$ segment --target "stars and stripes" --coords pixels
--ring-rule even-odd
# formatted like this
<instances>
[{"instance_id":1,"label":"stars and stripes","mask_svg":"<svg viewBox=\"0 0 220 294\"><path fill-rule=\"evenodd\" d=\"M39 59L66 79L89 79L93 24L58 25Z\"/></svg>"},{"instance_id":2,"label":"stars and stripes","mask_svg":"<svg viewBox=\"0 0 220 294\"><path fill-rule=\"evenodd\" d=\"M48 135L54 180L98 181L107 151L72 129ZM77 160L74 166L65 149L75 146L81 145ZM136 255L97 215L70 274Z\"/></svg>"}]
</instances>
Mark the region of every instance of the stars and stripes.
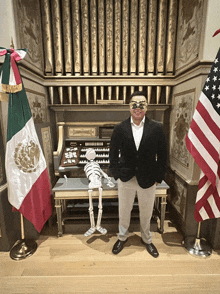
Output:
<instances>
[{"instance_id":1,"label":"stars and stripes","mask_svg":"<svg viewBox=\"0 0 220 294\"><path fill-rule=\"evenodd\" d=\"M220 137L220 48L211 69L202 91L195 111L192 120L189 131L185 138L186 146L196 162L201 169L200 181L199 182L194 215L197 222L207 219L220 217Z\"/></svg>"}]
</instances>

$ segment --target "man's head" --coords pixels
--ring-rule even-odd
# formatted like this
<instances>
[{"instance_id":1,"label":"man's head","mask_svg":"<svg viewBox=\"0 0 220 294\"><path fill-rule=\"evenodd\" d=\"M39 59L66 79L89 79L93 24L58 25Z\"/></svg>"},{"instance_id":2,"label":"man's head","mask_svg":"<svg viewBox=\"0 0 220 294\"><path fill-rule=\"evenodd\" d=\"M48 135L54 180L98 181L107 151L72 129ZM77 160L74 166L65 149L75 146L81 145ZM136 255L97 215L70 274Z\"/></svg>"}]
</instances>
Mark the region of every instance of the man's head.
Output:
<instances>
[{"instance_id":1,"label":"man's head","mask_svg":"<svg viewBox=\"0 0 220 294\"><path fill-rule=\"evenodd\" d=\"M147 101L145 93L140 91L137 91L133 93L130 98L130 104L129 102L130 108L130 112L132 117L135 123L136 122L141 122L144 117L147 110Z\"/></svg>"}]
</instances>

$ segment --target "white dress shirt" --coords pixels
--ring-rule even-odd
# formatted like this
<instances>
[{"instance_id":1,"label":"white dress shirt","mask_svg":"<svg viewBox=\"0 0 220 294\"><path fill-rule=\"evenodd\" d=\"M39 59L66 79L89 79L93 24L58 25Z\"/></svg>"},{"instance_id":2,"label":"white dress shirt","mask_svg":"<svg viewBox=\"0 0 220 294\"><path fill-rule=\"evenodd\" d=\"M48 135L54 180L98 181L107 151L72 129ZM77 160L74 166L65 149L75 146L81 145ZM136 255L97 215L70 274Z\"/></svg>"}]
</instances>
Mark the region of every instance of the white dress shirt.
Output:
<instances>
[{"instance_id":1,"label":"white dress shirt","mask_svg":"<svg viewBox=\"0 0 220 294\"><path fill-rule=\"evenodd\" d=\"M136 147L137 151L139 149L140 143L142 138L144 126L145 120L145 115L140 124L141 125L137 125L133 122L132 115L131 117L131 123L132 131Z\"/></svg>"}]
</instances>

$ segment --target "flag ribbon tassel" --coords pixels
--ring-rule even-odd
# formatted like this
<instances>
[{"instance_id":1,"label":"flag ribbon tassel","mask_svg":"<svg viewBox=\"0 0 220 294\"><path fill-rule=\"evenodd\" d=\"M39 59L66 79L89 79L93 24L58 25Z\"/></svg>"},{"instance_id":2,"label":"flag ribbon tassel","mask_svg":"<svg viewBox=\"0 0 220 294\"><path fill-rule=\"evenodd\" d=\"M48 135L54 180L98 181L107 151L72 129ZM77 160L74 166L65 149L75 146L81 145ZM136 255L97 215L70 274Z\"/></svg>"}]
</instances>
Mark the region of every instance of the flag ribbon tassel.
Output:
<instances>
[{"instance_id":1,"label":"flag ribbon tassel","mask_svg":"<svg viewBox=\"0 0 220 294\"><path fill-rule=\"evenodd\" d=\"M1 91L9 93L13 93L18 92L22 90L22 83L19 71L16 62L21 61L19 60L23 59L26 54L26 49L22 49L14 50L13 48L7 49L0 47L0 56L2 56L6 55L5 61L4 62L0 71L1 75L0 76L0 80L1 84L0 89ZM7 54L10 54L10 58L7 58Z\"/></svg>"}]
</instances>

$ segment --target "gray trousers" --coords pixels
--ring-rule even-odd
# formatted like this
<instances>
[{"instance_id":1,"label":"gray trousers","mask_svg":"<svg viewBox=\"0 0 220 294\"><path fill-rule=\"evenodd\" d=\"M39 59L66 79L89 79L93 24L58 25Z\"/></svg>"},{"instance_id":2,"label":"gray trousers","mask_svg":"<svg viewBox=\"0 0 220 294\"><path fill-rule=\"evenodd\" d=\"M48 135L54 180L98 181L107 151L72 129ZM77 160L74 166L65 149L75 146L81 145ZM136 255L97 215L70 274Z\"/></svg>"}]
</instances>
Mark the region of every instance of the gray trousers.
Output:
<instances>
[{"instance_id":1,"label":"gray trousers","mask_svg":"<svg viewBox=\"0 0 220 294\"><path fill-rule=\"evenodd\" d=\"M119 234L118 236L119 240L124 241L128 238L129 234L128 230L130 225L131 213L133 206L134 200L137 192L137 194L139 207L140 227L141 236L143 241L149 245L152 241L152 235L150 231L150 223L153 211L155 196L156 184L155 184L149 188L145 189L141 188L138 183L136 177L133 177L132 179L126 182L122 182L119 178L118 181L118 187L119 209Z\"/></svg>"}]
</instances>

